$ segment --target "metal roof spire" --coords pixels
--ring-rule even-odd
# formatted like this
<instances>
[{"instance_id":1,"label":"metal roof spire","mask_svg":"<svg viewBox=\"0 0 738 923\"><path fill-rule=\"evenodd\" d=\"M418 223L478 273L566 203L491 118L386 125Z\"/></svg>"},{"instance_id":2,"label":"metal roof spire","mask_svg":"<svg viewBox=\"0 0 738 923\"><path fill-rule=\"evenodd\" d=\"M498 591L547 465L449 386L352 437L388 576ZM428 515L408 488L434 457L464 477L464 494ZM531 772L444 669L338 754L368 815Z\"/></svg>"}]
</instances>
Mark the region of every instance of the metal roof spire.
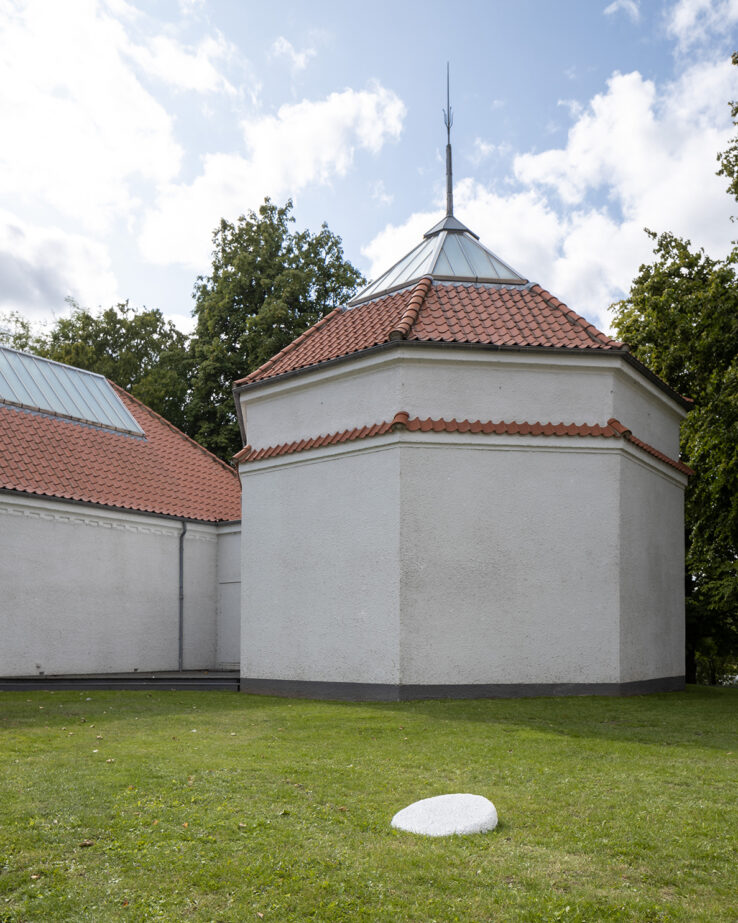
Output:
<instances>
[{"instance_id":1,"label":"metal roof spire","mask_svg":"<svg viewBox=\"0 0 738 923\"><path fill-rule=\"evenodd\" d=\"M450 87L449 64L447 61L447 108L443 111L444 117L444 123L447 129L446 162L446 201L447 205L446 212L447 217L453 217L453 184L452 169L451 132L451 128L453 124L453 112L450 106Z\"/></svg>"}]
</instances>

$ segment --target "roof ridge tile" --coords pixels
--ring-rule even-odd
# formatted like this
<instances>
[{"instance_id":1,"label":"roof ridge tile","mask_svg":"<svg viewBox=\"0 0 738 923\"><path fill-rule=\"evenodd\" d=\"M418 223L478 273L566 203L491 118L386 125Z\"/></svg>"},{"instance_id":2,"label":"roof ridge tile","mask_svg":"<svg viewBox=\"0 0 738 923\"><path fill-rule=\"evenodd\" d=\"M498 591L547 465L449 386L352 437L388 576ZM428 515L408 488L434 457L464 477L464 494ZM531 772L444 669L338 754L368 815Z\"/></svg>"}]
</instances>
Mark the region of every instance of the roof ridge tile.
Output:
<instances>
[{"instance_id":1,"label":"roof ridge tile","mask_svg":"<svg viewBox=\"0 0 738 923\"><path fill-rule=\"evenodd\" d=\"M425 299L432 286L432 280L431 276L424 276L414 288L406 308L400 320L388 333L387 340L407 339L414 324L417 320Z\"/></svg>"},{"instance_id":2,"label":"roof ridge tile","mask_svg":"<svg viewBox=\"0 0 738 923\"><path fill-rule=\"evenodd\" d=\"M548 305L562 312L566 320L582 328L591 339L601 347L616 348L624 349L624 344L608 336L567 305L561 301L554 295L537 284L538 293Z\"/></svg>"}]
</instances>

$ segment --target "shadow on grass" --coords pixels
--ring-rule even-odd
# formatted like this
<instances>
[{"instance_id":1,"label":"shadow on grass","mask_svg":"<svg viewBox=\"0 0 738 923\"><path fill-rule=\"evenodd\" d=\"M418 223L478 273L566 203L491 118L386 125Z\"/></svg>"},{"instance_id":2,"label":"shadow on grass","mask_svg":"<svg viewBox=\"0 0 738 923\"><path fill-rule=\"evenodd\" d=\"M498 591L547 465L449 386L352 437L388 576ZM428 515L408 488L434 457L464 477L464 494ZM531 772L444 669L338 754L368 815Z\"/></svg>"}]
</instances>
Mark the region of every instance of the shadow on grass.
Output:
<instances>
[{"instance_id":1,"label":"shadow on grass","mask_svg":"<svg viewBox=\"0 0 738 923\"><path fill-rule=\"evenodd\" d=\"M107 721L154 718L182 718L195 712L201 717L209 714L220 719L254 718L268 723L272 718L281 721L287 717L307 721L314 731L322 725L333 730L341 723L355 730L372 727L392 727L406 722L479 726L484 724L499 731L524 729L570 737L738 751L738 688L691 686L684 692L624 697L591 696L511 699L429 700L389 703L342 702L245 695L227 691L103 690L16 692L0 692L0 727L35 727L41 723L62 724L72 718L92 720L104 713Z\"/></svg>"}]
</instances>

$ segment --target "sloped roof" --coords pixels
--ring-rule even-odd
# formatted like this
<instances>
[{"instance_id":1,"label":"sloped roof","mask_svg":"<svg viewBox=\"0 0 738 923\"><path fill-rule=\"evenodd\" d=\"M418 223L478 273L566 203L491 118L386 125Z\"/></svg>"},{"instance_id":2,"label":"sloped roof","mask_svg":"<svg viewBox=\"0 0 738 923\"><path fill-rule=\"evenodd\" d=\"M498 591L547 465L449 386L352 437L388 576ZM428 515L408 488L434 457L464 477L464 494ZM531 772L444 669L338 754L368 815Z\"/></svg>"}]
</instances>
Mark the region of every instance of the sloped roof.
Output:
<instances>
[{"instance_id":1,"label":"sloped roof","mask_svg":"<svg viewBox=\"0 0 738 923\"><path fill-rule=\"evenodd\" d=\"M626 351L622 344L603 333L540 286L528 284L453 283L424 278L413 286L348 307L337 308L256 370L237 382L237 386L265 380L359 352L397 339L420 342L471 344L504 347L539 347L612 351Z\"/></svg>"},{"instance_id":2,"label":"sloped roof","mask_svg":"<svg viewBox=\"0 0 738 923\"><path fill-rule=\"evenodd\" d=\"M59 416L0 403L0 489L66 500L82 501L111 507L208 522L232 521L241 519L240 481L236 472L115 384L108 382L116 398L131 417L141 435L124 433L108 427L75 421Z\"/></svg>"}]
</instances>

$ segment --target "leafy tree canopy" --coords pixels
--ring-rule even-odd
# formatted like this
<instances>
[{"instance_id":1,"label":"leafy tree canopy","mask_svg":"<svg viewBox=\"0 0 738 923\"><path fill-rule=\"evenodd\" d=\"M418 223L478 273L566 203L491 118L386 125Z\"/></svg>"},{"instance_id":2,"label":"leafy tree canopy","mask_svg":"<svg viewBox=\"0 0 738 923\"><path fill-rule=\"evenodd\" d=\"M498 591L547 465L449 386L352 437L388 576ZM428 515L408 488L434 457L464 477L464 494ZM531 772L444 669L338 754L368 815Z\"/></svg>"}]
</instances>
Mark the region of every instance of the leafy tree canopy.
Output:
<instances>
[{"instance_id":1,"label":"leafy tree canopy","mask_svg":"<svg viewBox=\"0 0 738 923\"><path fill-rule=\"evenodd\" d=\"M198 278L194 288L196 327L192 342L194 369L188 431L199 443L228 460L241 446L232 392L233 380L246 376L336 306L346 302L364 280L358 270L344 258L341 239L323 225L318 233L291 230L293 202L289 201L280 208L267 199L257 212L251 211L233 223L223 220L213 234L214 249L211 275Z\"/></svg>"},{"instance_id":2,"label":"leafy tree canopy","mask_svg":"<svg viewBox=\"0 0 738 923\"><path fill-rule=\"evenodd\" d=\"M613 306L614 325L619 337L628 343L634 355L679 392L693 398L695 404L682 425L681 456L695 471L686 494L687 563L687 679L694 682L698 660L709 664L713 681L719 660L738 655L738 303L738 247L724 260L714 260L688 242L667 233L658 236L648 231L655 241L655 263L641 267L627 298Z\"/></svg>"},{"instance_id":3,"label":"leafy tree canopy","mask_svg":"<svg viewBox=\"0 0 738 923\"><path fill-rule=\"evenodd\" d=\"M34 332L30 321L16 310L0 314L0 344L22 351L36 352L39 345L39 338Z\"/></svg>"},{"instance_id":4,"label":"leafy tree canopy","mask_svg":"<svg viewBox=\"0 0 738 923\"><path fill-rule=\"evenodd\" d=\"M726 150L718 154L718 160L721 165L717 175L722 175L727 177L729 181L727 189L730 194L738 201L738 135L730 141ZM734 125L738 125L738 101L734 101L730 103L731 109L731 114ZM738 65L738 53L732 54L732 61L733 65Z\"/></svg>"}]
</instances>

